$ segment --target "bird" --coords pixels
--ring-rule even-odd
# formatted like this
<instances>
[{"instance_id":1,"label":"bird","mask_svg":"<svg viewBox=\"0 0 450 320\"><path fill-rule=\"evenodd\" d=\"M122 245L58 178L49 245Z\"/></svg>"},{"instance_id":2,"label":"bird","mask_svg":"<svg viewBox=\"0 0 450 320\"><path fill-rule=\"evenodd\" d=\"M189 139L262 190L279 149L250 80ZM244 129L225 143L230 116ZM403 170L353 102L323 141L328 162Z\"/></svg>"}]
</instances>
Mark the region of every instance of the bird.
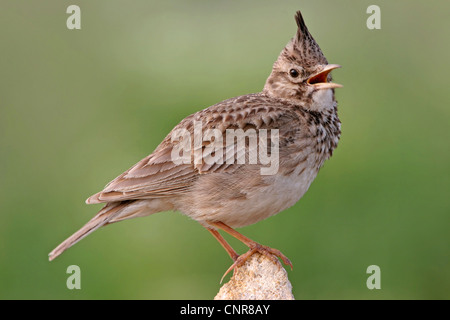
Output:
<instances>
[{"instance_id":1,"label":"bird","mask_svg":"<svg viewBox=\"0 0 450 320\"><path fill-rule=\"evenodd\" d=\"M336 64L329 64L321 49L308 30L301 12L297 10L295 17L297 28L295 35L282 50L275 62L261 92L244 95L225 100L186 117L168 134L152 153L113 180L101 191L86 199L87 204L104 204L103 208L79 230L64 241L49 254L49 261L53 260L70 247L99 228L116 222L164 211L177 211L202 224L222 246L234 261L224 275L240 266L256 251L279 264L279 259L292 268L292 263L281 251L261 244L245 236L235 229L253 224L270 217L292 206L299 201L308 189L326 160L330 158L338 144L341 133L341 123L338 116L335 89L343 86L332 81L331 71L341 66ZM244 243L249 248L246 253L239 255L220 233L224 232ZM228 140L219 136L233 131L237 138ZM267 160L268 156L273 157L270 171ZM240 144L237 133L245 135ZM215 138L205 139L206 132ZM265 162L261 159L266 150ZM256 134L259 139L251 139Z\"/></svg>"}]
</instances>

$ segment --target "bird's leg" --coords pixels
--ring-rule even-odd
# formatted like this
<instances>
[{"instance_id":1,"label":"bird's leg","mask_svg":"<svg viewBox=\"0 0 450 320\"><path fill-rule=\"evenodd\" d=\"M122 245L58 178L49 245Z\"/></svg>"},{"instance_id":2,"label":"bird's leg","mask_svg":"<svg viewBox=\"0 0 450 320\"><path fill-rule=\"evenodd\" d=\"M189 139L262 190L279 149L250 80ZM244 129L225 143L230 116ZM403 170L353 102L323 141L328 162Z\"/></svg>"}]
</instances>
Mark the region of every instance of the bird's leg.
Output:
<instances>
[{"instance_id":1,"label":"bird's leg","mask_svg":"<svg viewBox=\"0 0 450 320\"><path fill-rule=\"evenodd\" d=\"M237 257L237 259L232 259L235 261L226 272L222 278L230 271L243 264L253 253L258 252L263 255L267 257L276 263L278 263L277 257L281 259L285 264L293 268L293 266L290 260L278 250L260 244L248 238L227 225L221 222L209 222L210 225L220 229L224 231L242 242L249 247L250 250L244 254Z\"/></svg>"},{"instance_id":2,"label":"bird's leg","mask_svg":"<svg viewBox=\"0 0 450 320\"><path fill-rule=\"evenodd\" d=\"M217 230L209 228L206 229L217 239L217 241L220 243L230 256L233 261L235 261L237 260L239 256L236 252L228 243L220 234Z\"/></svg>"}]
</instances>

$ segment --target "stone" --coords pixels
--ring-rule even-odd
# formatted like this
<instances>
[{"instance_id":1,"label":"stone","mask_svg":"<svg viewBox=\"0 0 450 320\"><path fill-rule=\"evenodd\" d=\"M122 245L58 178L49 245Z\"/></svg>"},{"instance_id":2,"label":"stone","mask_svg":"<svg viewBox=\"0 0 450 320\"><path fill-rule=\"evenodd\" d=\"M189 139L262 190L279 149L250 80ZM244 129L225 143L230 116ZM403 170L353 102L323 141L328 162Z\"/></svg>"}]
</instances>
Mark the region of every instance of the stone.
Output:
<instances>
[{"instance_id":1,"label":"stone","mask_svg":"<svg viewBox=\"0 0 450 320\"><path fill-rule=\"evenodd\" d=\"M278 260L276 263L267 257L255 252L242 266L236 268L229 282L223 285L214 299L215 300L295 300L292 291L292 286L290 282L286 271Z\"/></svg>"}]
</instances>

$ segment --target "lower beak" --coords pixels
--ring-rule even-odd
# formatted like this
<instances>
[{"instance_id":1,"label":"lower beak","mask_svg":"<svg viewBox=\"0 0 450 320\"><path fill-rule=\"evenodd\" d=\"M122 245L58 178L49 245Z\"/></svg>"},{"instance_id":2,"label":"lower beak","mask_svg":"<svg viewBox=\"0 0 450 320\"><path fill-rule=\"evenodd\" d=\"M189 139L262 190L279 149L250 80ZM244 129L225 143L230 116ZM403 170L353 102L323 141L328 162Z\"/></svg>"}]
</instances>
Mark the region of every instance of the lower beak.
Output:
<instances>
[{"instance_id":1,"label":"lower beak","mask_svg":"<svg viewBox=\"0 0 450 320\"><path fill-rule=\"evenodd\" d=\"M318 89L328 89L344 87L340 84L339 84L328 82L328 74L333 70L341 67L340 65L334 64L330 64L324 67L324 69L318 73L310 77L307 81L308 84L313 86Z\"/></svg>"}]
</instances>

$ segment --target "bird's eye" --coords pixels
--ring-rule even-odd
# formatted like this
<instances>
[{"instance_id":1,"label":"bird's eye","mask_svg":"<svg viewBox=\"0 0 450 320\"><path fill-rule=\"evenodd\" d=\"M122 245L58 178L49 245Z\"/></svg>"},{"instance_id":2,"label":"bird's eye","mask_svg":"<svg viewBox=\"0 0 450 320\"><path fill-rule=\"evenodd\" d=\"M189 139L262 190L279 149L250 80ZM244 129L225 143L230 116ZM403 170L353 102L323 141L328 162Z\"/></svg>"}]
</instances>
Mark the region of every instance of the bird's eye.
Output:
<instances>
[{"instance_id":1,"label":"bird's eye","mask_svg":"<svg viewBox=\"0 0 450 320\"><path fill-rule=\"evenodd\" d=\"M289 72L290 76L294 78L296 78L300 75L299 74L298 70L294 69L290 69Z\"/></svg>"}]
</instances>

